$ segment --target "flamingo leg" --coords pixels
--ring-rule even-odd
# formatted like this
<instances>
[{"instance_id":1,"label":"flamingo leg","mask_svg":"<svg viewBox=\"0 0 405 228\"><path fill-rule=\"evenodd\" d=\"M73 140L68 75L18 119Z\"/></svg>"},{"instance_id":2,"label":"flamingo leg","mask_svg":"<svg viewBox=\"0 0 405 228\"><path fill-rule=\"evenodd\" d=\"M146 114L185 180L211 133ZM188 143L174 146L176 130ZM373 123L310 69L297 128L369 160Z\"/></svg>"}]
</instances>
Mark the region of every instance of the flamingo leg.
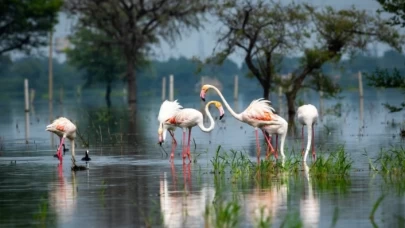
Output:
<instances>
[{"instance_id":1,"label":"flamingo leg","mask_svg":"<svg viewBox=\"0 0 405 228\"><path fill-rule=\"evenodd\" d=\"M184 160L186 156L185 149L186 134L186 132L187 131L183 130L183 137L182 150L182 154L183 162L184 164Z\"/></svg>"},{"instance_id":2,"label":"flamingo leg","mask_svg":"<svg viewBox=\"0 0 405 228\"><path fill-rule=\"evenodd\" d=\"M171 168L172 178L175 191L176 190L177 182L177 178L175 168L173 161L171 164Z\"/></svg>"},{"instance_id":3,"label":"flamingo leg","mask_svg":"<svg viewBox=\"0 0 405 228\"><path fill-rule=\"evenodd\" d=\"M268 136L264 130L262 130L268 145L268 149L270 149L270 150L274 155L276 158L277 160L277 154L275 154L275 151L272 145L271 144L271 136ZM267 155L267 151L266 154L266 156L268 159Z\"/></svg>"},{"instance_id":4,"label":"flamingo leg","mask_svg":"<svg viewBox=\"0 0 405 228\"><path fill-rule=\"evenodd\" d=\"M57 153L58 158L60 161L61 163L62 161L62 150L61 152L62 148L62 144L64 143L64 137L61 137L60 145L59 145Z\"/></svg>"},{"instance_id":5,"label":"flamingo leg","mask_svg":"<svg viewBox=\"0 0 405 228\"><path fill-rule=\"evenodd\" d=\"M312 154L314 161L316 158L315 150L314 143L314 126L313 128L314 124L312 124L312 143L311 141L312 145Z\"/></svg>"},{"instance_id":6,"label":"flamingo leg","mask_svg":"<svg viewBox=\"0 0 405 228\"><path fill-rule=\"evenodd\" d=\"M259 164L260 162L260 147L259 142L258 131L256 127L255 131L256 137L257 152L257 160Z\"/></svg>"},{"instance_id":7,"label":"flamingo leg","mask_svg":"<svg viewBox=\"0 0 405 228\"><path fill-rule=\"evenodd\" d=\"M54 154L54 157L58 158L60 161L59 156L58 152L61 144L62 138L63 137L59 137L60 141L56 154Z\"/></svg>"},{"instance_id":8,"label":"flamingo leg","mask_svg":"<svg viewBox=\"0 0 405 228\"><path fill-rule=\"evenodd\" d=\"M302 132L301 137L302 135L301 139L302 143L301 142L302 147L301 145L301 152L303 157L304 153L304 125L302 125L302 129L301 134Z\"/></svg>"},{"instance_id":9,"label":"flamingo leg","mask_svg":"<svg viewBox=\"0 0 405 228\"><path fill-rule=\"evenodd\" d=\"M173 162L174 158L174 152L177 145L177 141L176 141L173 133L170 129L169 132L172 137L172 148L170 157L170 161Z\"/></svg>"},{"instance_id":10,"label":"flamingo leg","mask_svg":"<svg viewBox=\"0 0 405 228\"><path fill-rule=\"evenodd\" d=\"M191 132L192 128L189 128L188 142L187 151L187 155L189 159L189 162L191 162L190 147L191 136Z\"/></svg>"}]
</instances>

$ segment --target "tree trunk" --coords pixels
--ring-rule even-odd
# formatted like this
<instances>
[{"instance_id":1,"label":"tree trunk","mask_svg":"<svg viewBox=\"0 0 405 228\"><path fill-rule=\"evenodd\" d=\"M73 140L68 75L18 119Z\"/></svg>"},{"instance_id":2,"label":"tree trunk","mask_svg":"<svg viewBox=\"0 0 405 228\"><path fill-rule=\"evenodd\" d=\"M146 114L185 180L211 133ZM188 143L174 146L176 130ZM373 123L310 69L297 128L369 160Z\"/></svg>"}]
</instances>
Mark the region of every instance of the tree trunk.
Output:
<instances>
[{"instance_id":1,"label":"tree trunk","mask_svg":"<svg viewBox=\"0 0 405 228\"><path fill-rule=\"evenodd\" d=\"M107 82L106 93L105 97L107 105L109 108L111 105L111 101L110 97L111 91L111 82L109 81Z\"/></svg>"},{"instance_id":2,"label":"tree trunk","mask_svg":"<svg viewBox=\"0 0 405 228\"><path fill-rule=\"evenodd\" d=\"M270 90L268 86L263 86L263 98L269 100Z\"/></svg>"},{"instance_id":3,"label":"tree trunk","mask_svg":"<svg viewBox=\"0 0 405 228\"><path fill-rule=\"evenodd\" d=\"M294 91L290 91L292 92L288 92L284 95L286 95L288 110L288 122L292 125L294 125L295 114L296 114L295 106L296 92Z\"/></svg>"}]
</instances>

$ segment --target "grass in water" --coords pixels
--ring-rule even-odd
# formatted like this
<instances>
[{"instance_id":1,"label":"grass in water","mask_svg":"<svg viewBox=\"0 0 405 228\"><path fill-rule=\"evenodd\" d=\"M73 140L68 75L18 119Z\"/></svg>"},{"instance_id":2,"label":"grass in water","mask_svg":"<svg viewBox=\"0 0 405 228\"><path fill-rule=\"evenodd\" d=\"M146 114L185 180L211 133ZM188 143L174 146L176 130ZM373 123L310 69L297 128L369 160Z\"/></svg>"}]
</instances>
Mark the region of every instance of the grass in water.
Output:
<instances>
[{"instance_id":1,"label":"grass in water","mask_svg":"<svg viewBox=\"0 0 405 228\"><path fill-rule=\"evenodd\" d=\"M397 148L394 148L394 147L387 150L382 149L376 159L373 161L369 157L369 165L372 170L377 171L384 174L403 175L405 174L405 150L403 147ZM368 158L367 154L366 155Z\"/></svg>"},{"instance_id":2,"label":"grass in water","mask_svg":"<svg viewBox=\"0 0 405 228\"><path fill-rule=\"evenodd\" d=\"M327 158L321 154L311 166L310 169L310 173L315 177L324 177L332 175L336 178L342 178L348 175L350 171L351 166L353 162L349 157L345 151L344 147L342 146L337 149L337 151L332 152Z\"/></svg>"},{"instance_id":3,"label":"grass in water","mask_svg":"<svg viewBox=\"0 0 405 228\"><path fill-rule=\"evenodd\" d=\"M237 227L238 223L239 223L240 211L241 207L240 206L236 201L226 202L219 201L210 206L208 205L206 206L205 215L205 227L211 227L226 228Z\"/></svg>"}]
</instances>

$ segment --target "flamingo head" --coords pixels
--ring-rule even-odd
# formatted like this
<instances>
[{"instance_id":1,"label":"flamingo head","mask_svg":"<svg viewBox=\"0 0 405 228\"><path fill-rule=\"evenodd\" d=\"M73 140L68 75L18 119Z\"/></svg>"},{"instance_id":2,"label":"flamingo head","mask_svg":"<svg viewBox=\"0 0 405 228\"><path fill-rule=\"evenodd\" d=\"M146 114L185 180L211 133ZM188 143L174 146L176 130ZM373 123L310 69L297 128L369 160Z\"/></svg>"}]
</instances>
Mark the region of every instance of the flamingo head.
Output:
<instances>
[{"instance_id":1,"label":"flamingo head","mask_svg":"<svg viewBox=\"0 0 405 228\"><path fill-rule=\"evenodd\" d=\"M221 102L217 101L215 101L213 102L216 107L219 111L220 113L220 119L219 117L220 121L223 117L225 113L224 112L223 106L222 106Z\"/></svg>"},{"instance_id":2,"label":"flamingo head","mask_svg":"<svg viewBox=\"0 0 405 228\"><path fill-rule=\"evenodd\" d=\"M162 145L163 141L164 141L163 136L163 128L161 127L159 127L158 132L158 144L161 145Z\"/></svg>"},{"instance_id":3,"label":"flamingo head","mask_svg":"<svg viewBox=\"0 0 405 228\"><path fill-rule=\"evenodd\" d=\"M200 97L204 102L205 100L205 95L209 88L209 85L205 84L207 85L203 85L201 89L200 96Z\"/></svg>"}]
</instances>

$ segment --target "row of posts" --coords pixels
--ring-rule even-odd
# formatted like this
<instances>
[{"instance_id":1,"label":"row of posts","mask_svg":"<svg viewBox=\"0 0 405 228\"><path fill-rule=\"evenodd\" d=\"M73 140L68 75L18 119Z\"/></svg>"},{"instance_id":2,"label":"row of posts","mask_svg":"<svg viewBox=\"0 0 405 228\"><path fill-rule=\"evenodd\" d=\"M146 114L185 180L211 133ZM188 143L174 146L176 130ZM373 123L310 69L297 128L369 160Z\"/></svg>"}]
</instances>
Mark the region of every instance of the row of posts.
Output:
<instances>
[{"instance_id":1,"label":"row of posts","mask_svg":"<svg viewBox=\"0 0 405 228\"><path fill-rule=\"evenodd\" d=\"M174 99L174 77L173 75L169 75L169 101L173 101ZM235 75L234 78L234 100L238 100L238 75ZM163 77L162 80L162 100L163 102L166 98L166 77ZM204 77L202 77L201 80L201 86L204 85Z\"/></svg>"}]
</instances>

